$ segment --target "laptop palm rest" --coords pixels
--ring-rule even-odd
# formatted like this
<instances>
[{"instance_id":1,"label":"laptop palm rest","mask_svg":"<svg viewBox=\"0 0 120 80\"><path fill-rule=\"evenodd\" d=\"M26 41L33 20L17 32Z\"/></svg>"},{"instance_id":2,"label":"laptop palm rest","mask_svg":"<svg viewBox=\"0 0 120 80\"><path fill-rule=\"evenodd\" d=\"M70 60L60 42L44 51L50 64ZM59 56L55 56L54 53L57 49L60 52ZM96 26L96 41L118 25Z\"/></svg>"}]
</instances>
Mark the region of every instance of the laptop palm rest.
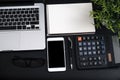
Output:
<instances>
[{"instance_id":1,"label":"laptop palm rest","mask_svg":"<svg viewBox=\"0 0 120 80\"><path fill-rule=\"evenodd\" d=\"M12 51L10 50L15 50L19 49L20 45L20 34L22 33L18 32L10 31L8 32L0 32L0 51L10 51L8 50Z\"/></svg>"},{"instance_id":2,"label":"laptop palm rest","mask_svg":"<svg viewBox=\"0 0 120 80\"><path fill-rule=\"evenodd\" d=\"M21 39L20 43L21 41L20 46L20 50L38 50L46 48L45 47L44 43L45 43L44 37L43 36L41 32L40 31L40 30L36 31L22 31L21 34ZM41 36L40 37L40 35L41 35ZM41 41L42 41L42 42L41 43Z\"/></svg>"}]
</instances>

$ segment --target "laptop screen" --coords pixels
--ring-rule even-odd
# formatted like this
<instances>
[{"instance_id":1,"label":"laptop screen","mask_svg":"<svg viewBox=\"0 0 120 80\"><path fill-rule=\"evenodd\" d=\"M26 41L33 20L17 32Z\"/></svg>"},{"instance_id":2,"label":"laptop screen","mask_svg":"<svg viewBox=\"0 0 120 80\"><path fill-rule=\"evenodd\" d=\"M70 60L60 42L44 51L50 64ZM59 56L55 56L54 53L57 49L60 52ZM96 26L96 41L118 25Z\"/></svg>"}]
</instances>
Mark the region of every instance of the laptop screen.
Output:
<instances>
[{"instance_id":1,"label":"laptop screen","mask_svg":"<svg viewBox=\"0 0 120 80\"><path fill-rule=\"evenodd\" d=\"M33 0L0 0L0 2L4 2L11 1L35 1Z\"/></svg>"},{"instance_id":2,"label":"laptop screen","mask_svg":"<svg viewBox=\"0 0 120 80\"><path fill-rule=\"evenodd\" d=\"M44 2L44 0L0 0L0 4L12 2L12 3L15 2L19 2L21 4L20 2L27 2L27 3L32 2ZM22 4L23 4L24 3L22 3Z\"/></svg>"}]
</instances>

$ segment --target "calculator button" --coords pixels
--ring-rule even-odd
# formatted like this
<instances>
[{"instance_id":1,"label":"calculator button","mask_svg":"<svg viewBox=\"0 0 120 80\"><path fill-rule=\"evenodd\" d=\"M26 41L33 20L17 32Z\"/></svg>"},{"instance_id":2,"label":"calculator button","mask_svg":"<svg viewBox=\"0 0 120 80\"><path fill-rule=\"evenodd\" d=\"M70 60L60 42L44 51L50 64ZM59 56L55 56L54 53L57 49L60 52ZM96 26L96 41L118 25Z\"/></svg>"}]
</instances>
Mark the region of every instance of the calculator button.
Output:
<instances>
[{"instance_id":1,"label":"calculator button","mask_svg":"<svg viewBox=\"0 0 120 80\"><path fill-rule=\"evenodd\" d=\"M92 57L89 57L88 60L91 61L92 61Z\"/></svg>"},{"instance_id":2,"label":"calculator button","mask_svg":"<svg viewBox=\"0 0 120 80\"><path fill-rule=\"evenodd\" d=\"M97 46L98 51L100 48L100 46Z\"/></svg>"},{"instance_id":3,"label":"calculator button","mask_svg":"<svg viewBox=\"0 0 120 80\"><path fill-rule=\"evenodd\" d=\"M82 41L82 37L79 36L78 39L79 43L80 42Z\"/></svg>"},{"instance_id":4,"label":"calculator button","mask_svg":"<svg viewBox=\"0 0 120 80\"><path fill-rule=\"evenodd\" d=\"M101 51L99 50L98 49L97 54L101 54Z\"/></svg>"},{"instance_id":5,"label":"calculator button","mask_svg":"<svg viewBox=\"0 0 120 80\"><path fill-rule=\"evenodd\" d=\"M79 46L82 46L82 42L79 42Z\"/></svg>"},{"instance_id":6,"label":"calculator button","mask_svg":"<svg viewBox=\"0 0 120 80\"><path fill-rule=\"evenodd\" d=\"M91 47L88 47L88 50L91 50Z\"/></svg>"},{"instance_id":7,"label":"calculator button","mask_svg":"<svg viewBox=\"0 0 120 80\"><path fill-rule=\"evenodd\" d=\"M89 64L86 62L81 62L80 65L83 66L87 66Z\"/></svg>"},{"instance_id":8,"label":"calculator button","mask_svg":"<svg viewBox=\"0 0 120 80\"><path fill-rule=\"evenodd\" d=\"M94 50L96 50L96 47L94 46L91 48Z\"/></svg>"},{"instance_id":9,"label":"calculator button","mask_svg":"<svg viewBox=\"0 0 120 80\"><path fill-rule=\"evenodd\" d=\"M106 51L102 50L102 54L105 54L105 52Z\"/></svg>"},{"instance_id":10,"label":"calculator button","mask_svg":"<svg viewBox=\"0 0 120 80\"><path fill-rule=\"evenodd\" d=\"M94 63L95 67L97 65L97 61L95 61Z\"/></svg>"},{"instance_id":11,"label":"calculator button","mask_svg":"<svg viewBox=\"0 0 120 80\"><path fill-rule=\"evenodd\" d=\"M87 55L87 51L84 51L84 55Z\"/></svg>"},{"instance_id":12,"label":"calculator button","mask_svg":"<svg viewBox=\"0 0 120 80\"><path fill-rule=\"evenodd\" d=\"M93 60L96 61L97 59L98 58L94 57Z\"/></svg>"},{"instance_id":13,"label":"calculator button","mask_svg":"<svg viewBox=\"0 0 120 80\"><path fill-rule=\"evenodd\" d=\"M93 54L96 55L96 51L93 51Z\"/></svg>"},{"instance_id":14,"label":"calculator button","mask_svg":"<svg viewBox=\"0 0 120 80\"><path fill-rule=\"evenodd\" d=\"M83 40L86 40L86 37L83 37Z\"/></svg>"},{"instance_id":15,"label":"calculator button","mask_svg":"<svg viewBox=\"0 0 120 80\"><path fill-rule=\"evenodd\" d=\"M101 65L102 65L102 61L98 61L98 64Z\"/></svg>"},{"instance_id":16,"label":"calculator button","mask_svg":"<svg viewBox=\"0 0 120 80\"><path fill-rule=\"evenodd\" d=\"M91 42L86 43L88 44L89 47L91 44Z\"/></svg>"},{"instance_id":17,"label":"calculator button","mask_svg":"<svg viewBox=\"0 0 120 80\"><path fill-rule=\"evenodd\" d=\"M88 44L85 42L83 42L83 46L86 46Z\"/></svg>"},{"instance_id":18,"label":"calculator button","mask_svg":"<svg viewBox=\"0 0 120 80\"><path fill-rule=\"evenodd\" d=\"M87 47L83 47L83 50L87 50Z\"/></svg>"},{"instance_id":19,"label":"calculator button","mask_svg":"<svg viewBox=\"0 0 120 80\"><path fill-rule=\"evenodd\" d=\"M87 37L87 40L90 40L90 37Z\"/></svg>"},{"instance_id":20,"label":"calculator button","mask_svg":"<svg viewBox=\"0 0 120 80\"><path fill-rule=\"evenodd\" d=\"M90 51L87 53L90 55L92 55L92 52Z\"/></svg>"},{"instance_id":21,"label":"calculator button","mask_svg":"<svg viewBox=\"0 0 120 80\"><path fill-rule=\"evenodd\" d=\"M98 58L99 61L102 60L100 56Z\"/></svg>"},{"instance_id":22,"label":"calculator button","mask_svg":"<svg viewBox=\"0 0 120 80\"><path fill-rule=\"evenodd\" d=\"M99 38L98 36L95 37L97 41Z\"/></svg>"},{"instance_id":23,"label":"calculator button","mask_svg":"<svg viewBox=\"0 0 120 80\"><path fill-rule=\"evenodd\" d=\"M100 45L100 42L98 41L95 43L98 45Z\"/></svg>"},{"instance_id":24,"label":"calculator button","mask_svg":"<svg viewBox=\"0 0 120 80\"><path fill-rule=\"evenodd\" d=\"M95 44L95 42L92 42L93 47Z\"/></svg>"},{"instance_id":25,"label":"calculator button","mask_svg":"<svg viewBox=\"0 0 120 80\"><path fill-rule=\"evenodd\" d=\"M83 52L79 52L79 55L82 56L83 56Z\"/></svg>"},{"instance_id":26,"label":"calculator button","mask_svg":"<svg viewBox=\"0 0 120 80\"><path fill-rule=\"evenodd\" d=\"M95 38L96 37L92 36L91 39L94 40Z\"/></svg>"},{"instance_id":27,"label":"calculator button","mask_svg":"<svg viewBox=\"0 0 120 80\"><path fill-rule=\"evenodd\" d=\"M82 51L82 47L79 47L79 51Z\"/></svg>"},{"instance_id":28,"label":"calculator button","mask_svg":"<svg viewBox=\"0 0 120 80\"><path fill-rule=\"evenodd\" d=\"M83 66L87 66L89 64L87 62L83 62Z\"/></svg>"},{"instance_id":29,"label":"calculator button","mask_svg":"<svg viewBox=\"0 0 120 80\"><path fill-rule=\"evenodd\" d=\"M92 66L93 66L93 62L89 62L89 65Z\"/></svg>"},{"instance_id":30,"label":"calculator button","mask_svg":"<svg viewBox=\"0 0 120 80\"><path fill-rule=\"evenodd\" d=\"M86 61L88 59L84 57L80 57L80 61Z\"/></svg>"}]
</instances>

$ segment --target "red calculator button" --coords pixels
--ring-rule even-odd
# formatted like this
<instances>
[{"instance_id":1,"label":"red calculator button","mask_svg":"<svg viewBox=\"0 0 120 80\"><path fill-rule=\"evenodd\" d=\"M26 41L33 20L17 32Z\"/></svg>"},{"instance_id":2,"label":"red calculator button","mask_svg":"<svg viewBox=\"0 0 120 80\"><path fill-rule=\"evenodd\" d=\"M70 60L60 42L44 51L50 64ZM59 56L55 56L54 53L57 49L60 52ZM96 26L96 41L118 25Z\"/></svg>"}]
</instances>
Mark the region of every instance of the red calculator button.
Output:
<instances>
[{"instance_id":1,"label":"red calculator button","mask_svg":"<svg viewBox=\"0 0 120 80\"><path fill-rule=\"evenodd\" d=\"M79 36L78 39L79 43L80 42L82 41L82 37Z\"/></svg>"}]
</instances>

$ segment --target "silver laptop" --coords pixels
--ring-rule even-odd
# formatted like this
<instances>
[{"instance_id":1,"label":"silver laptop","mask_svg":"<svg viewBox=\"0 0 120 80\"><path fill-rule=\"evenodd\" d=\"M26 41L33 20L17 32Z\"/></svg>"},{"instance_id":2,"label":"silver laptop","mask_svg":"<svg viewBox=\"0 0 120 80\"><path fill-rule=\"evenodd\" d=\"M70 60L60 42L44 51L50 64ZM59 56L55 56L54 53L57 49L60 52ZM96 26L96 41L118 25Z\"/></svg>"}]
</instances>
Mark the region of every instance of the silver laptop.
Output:
<instances>
[{"instance_id":1,"label":"silver laptop","mask_svg":"<svg viewBox=\"0 0 120 80\"><path fill-rule=\"evenodd\" d=\"M34 5L24 6L10 6L0 7L0 51L12 51L10 50L14 51L29 50L41 50L45 49L46 45L45 47L45 22L44 18L45 20L44 11L44 4L42 3L34 3Z\"/></svg>"}]
</instances>

